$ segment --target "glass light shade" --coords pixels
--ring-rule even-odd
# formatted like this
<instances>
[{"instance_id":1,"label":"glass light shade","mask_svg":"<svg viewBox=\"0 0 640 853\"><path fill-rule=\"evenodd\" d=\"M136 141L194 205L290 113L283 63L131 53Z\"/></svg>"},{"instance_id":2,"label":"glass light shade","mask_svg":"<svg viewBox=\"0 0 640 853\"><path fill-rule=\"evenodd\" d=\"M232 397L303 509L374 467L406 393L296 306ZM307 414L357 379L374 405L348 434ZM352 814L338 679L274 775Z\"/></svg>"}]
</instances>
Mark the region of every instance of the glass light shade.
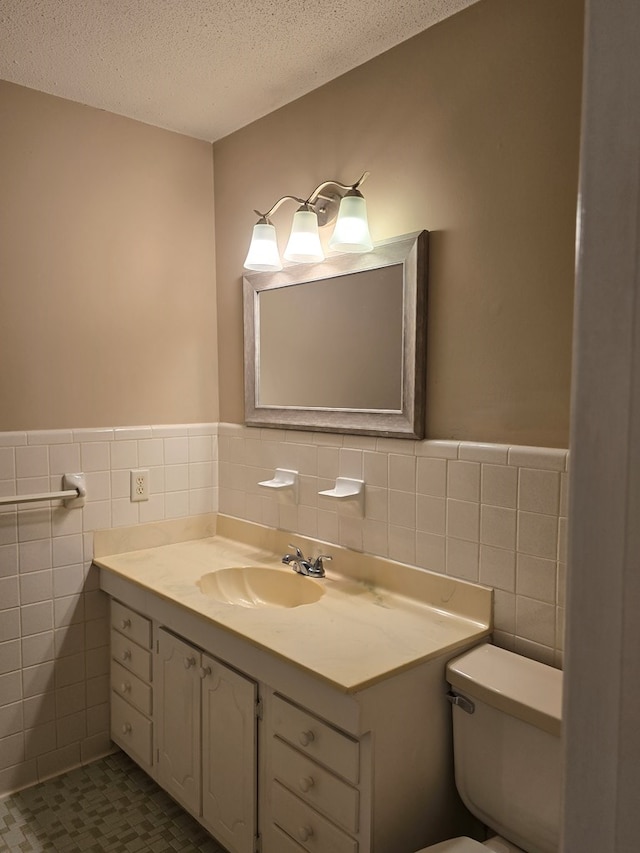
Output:
<instances>
[{"instance_id":1,"label":"glass light shade","mask_svg":"<svg viewBox=\"0 0 640 853\"><path fill-rule=\"evenodd\" d=\"M275 227L271 224L265 223L259 223L254 226L252 239L244 265L246 269L257 271L278 271L282 269L282 265L279 254Z\"/></svg>"},{"instance_id":2,"label":"glass light shade","mask_svg":"<svg viewBox=\"0 0 640 853\"><path fill-rule=\"evenodd\" d=\"M351 253L365 252L370 251L373 247L369 231L365 199L360 195L346 195L341 201L335 229L329 243L329 248L338 252Z\"/></svg>"},{"instance_id":3,"label":"glass light shade","mask_svg":"<svg viewBox=\"0 0 640 853\"><path fill-rule=\"evenodd\" d=\"M294 214L290 237L284 253L285 259L295 262L304 263L319 262L325 259L319 236L317 216L314 211L301 209Z\"/></svg>"}]
</instances>

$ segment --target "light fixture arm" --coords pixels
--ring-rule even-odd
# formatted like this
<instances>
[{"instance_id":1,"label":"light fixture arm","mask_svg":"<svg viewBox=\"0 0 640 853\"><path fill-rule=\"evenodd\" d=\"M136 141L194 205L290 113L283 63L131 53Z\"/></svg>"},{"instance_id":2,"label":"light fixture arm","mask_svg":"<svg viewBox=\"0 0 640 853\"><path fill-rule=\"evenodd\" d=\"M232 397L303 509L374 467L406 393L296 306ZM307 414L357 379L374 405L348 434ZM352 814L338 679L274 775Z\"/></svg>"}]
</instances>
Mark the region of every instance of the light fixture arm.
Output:
<instances>
[{"instance_id":1,"label":"light fixture arm","mask_svg":"<svg viewBox=\"0 0 640 853\"><path fill-rule=\"evenodd\" d=\"M350 191L357 191L371 173L366 170L359 179L353 185L346 185L334 180L325 181L318 186L310 195L306 200L308 204L315 205L319 199L324 199L328 197L321 194L326 187L333 186L337 187L346 193ZM338 194L333 193L328 196L330 198Z\"/></svg>"},{"instance_id":2,"label":"light fixture arm","mask_svg":"<svg viewBox=\"0 0 640 853\"><path fill-rule=\"evenodd\" d=\"M270 224L270 218L281 205L286 201L291 200L296 202L300 205L304 205L306 204L305 200L294 196L282 196L265 214L255 209L253 210L260 218L259 220L260 224Z\"/></svg>"}]
</instances>

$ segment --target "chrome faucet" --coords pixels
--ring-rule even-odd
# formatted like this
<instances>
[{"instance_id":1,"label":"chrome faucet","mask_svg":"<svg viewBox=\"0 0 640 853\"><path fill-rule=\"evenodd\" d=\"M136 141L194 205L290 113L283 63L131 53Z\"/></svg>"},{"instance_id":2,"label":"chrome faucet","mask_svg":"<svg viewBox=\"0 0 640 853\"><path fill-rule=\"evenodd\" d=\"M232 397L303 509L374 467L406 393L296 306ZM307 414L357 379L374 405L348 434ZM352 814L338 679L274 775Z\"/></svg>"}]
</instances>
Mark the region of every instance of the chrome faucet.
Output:
<instances>
[{"instance_id":1,"label":"chrome faucet","mask_svg":"<svg viewBox=\"0 0 640 853\"><path fill-rule=\"evenodd\" d=\"M290 543L289 547L295 550L295 554L286 554L282 559L283 563L291 566L294 571L305 576L320 578L325 577L325 571L323 563L324 560L332 560L332 557L328 555L319 555L315 560L310 561L305 558L300 548Z\"/></svg>"}]
</instances>

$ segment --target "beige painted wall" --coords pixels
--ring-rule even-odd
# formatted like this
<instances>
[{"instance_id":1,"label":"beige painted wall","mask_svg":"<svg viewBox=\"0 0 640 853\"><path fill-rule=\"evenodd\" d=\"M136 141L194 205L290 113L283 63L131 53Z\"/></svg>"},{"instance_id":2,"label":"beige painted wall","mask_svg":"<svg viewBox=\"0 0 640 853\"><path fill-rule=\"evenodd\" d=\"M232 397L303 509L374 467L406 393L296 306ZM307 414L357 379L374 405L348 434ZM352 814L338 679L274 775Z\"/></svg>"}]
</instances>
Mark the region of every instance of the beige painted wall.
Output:
<instances>
[{"instance_id":1,"label":"beige painted wall","mask_svg":"<svg viewBox=\"0 0 640 853\"><path fill-rule=\"evenodd\" d=\"M364 187L374 240L425 228L432 232L431 246L427 407L427 436L566 447L568 443L570 367L579 130L583 0L484 0L323 87L214 144L221 420L243 421L242 319L241 274L256 209L267 209L281 194L307 195L322 179L355 180L366 168L373 174ZM273 217L284 245L293 209L284 207ZM292 348L317 344L320 331L306 328L292 340Z\"/></svg>"},{"instance_id":2,"label":"beige painted wall","mask_svg":"<svg viewBox=\"0 0 640 853\"><path fill-rule=\"evenodd\" d=\"M210 421L218 420L212 151L210 144L0 81L0 430L32 429Z\"/></svg>"}]
</instances>

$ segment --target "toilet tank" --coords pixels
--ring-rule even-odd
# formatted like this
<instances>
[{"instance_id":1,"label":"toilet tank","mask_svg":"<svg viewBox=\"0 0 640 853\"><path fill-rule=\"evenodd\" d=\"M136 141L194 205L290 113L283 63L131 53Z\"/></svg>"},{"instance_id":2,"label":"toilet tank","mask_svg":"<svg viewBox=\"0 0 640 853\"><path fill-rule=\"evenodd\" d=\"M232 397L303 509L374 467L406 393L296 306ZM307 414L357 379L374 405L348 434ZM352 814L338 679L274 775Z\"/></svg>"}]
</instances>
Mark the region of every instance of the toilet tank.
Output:
<instances>
[{"instance_id":1,"label":"toilet tank","mask_svg":"<svg viewBox=\"0 0 640 853\"><path fill-rule=\"evenodd\" d=\"M473 814L497 833L529 853L558 853L561 804L561 715L562 673L556 669L485 643L448 663L447 678L454 693L470 699L474 707L473 714L463 710L464 702L453 706L453 725L456 786L464 803Z\"/></svg>"}]
</instances>

